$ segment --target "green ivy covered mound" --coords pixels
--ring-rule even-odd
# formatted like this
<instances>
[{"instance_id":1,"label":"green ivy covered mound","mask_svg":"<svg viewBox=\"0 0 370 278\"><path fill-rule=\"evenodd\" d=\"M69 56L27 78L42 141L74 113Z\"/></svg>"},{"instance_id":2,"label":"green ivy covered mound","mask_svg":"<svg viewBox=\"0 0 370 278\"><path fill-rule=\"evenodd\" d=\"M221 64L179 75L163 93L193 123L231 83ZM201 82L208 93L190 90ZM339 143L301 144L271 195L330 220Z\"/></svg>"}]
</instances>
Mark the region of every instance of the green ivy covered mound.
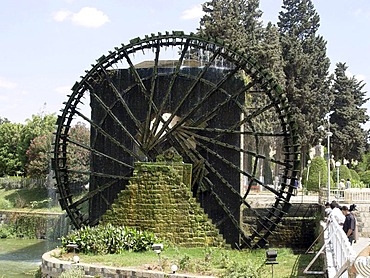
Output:
<instances>
[{"instance_id":1,"label":"green ivy covered mound","mask_svg":"<svg viewBox=\"0 0 370 278\"><path fill-rule=\"evenodd\" d=\"M150 250L152 246L157 240L153 232L143 231L122 226L114 226L108 223L104 225L99 225L92 227L86 226L74 231L65 237L61 237L62 247L67 248L67 245L72 243L77 245L78 247L77 251L87 254L89 253L98 254L119 254L126 250L137 252L146 251Z\"/></svg>"}]
</instances>

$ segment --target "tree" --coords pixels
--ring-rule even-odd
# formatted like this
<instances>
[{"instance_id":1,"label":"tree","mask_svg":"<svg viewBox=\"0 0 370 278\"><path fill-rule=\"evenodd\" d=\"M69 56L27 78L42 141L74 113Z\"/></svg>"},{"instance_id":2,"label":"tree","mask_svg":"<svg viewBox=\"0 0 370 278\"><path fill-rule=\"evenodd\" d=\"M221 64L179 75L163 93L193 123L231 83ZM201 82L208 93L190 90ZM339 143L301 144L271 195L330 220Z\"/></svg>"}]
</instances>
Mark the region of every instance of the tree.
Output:
<instances>
[{"instance_id":1,"label":"tree","mask_svg":"<svg viewBox=\"0 0 370 278\"><path fill-rule=\"evenodd\" d=\"M326 42L323 37L316 34L320 25L320 20L319 16L315 10L311 0L284 0L282 8L286 11L280 11L278 25L281 36L281 41L283 52L283 57L285 62L284 71L286 78L285 87L288 99L291 105L295 120L300 128L300 132L302 155L306 154L308 150L314 143L317 139L317 134L316 129L320 125L320 121L329 110L332 98L329 92L328 71L330 62L326 55Z\"/></svg>"},{"instance_id":2,"label":"tree","mask_svg":"<svg viewBox=\"0 0 370 278\"><path fill-rule=\"evenodd\" d=\"M88 181L88 177L85 172L89 171L90 163L90 152L88 148L90 140L90 131L85 124L79 122L71 128L68 135L70 142L69 144L67 166L73 173L70 177L70 182L80 184L86 184Z\"/></svg>"},{"instance_id":3,"label":"tree","mask_svg":"<svg viewBox=\"0 0 370 278\"><path fill-rule=\"evenodd\" d=\"M357 165L356 167L355 167L358 172L362 172L370 170L370 152L365 152L367 153L362 154L361 160Z\"/></svg>"},{"instance_id":4,"label":"tree","mask_svg":"<svg viewBox=\"0 0 370 278\"><path fill-rule=\"evenodd\" d=\"M16 124L8 122L0 124L0 176L9 175L16 175L23 171L21 161L19 155L19 148L18 150L21 134L22 124Z\"/></svg>"},{"instance_id":5,"label":"tree","mask_svg":"<svg viewBox=\"0 0 370 278\"><path fill-rule=\"evenodd\" d=\"M332 142L334 157L359 160L362 154L365 150L367 135L366 131L360 126L370 119L366 114L366 108L362 108L368 99L365 98L366 93L362 90L365 84L361 81L357 81L355 77L347 77L346 72L348 68L345 63L337 63L334 75L331 78L333 84L331 90L335 98L330 110L335 111L331 116L331 129L333 133Z\"/></svg>"},{"instance_id":6,"label":"tree","mask_svg":"<svg viewBox=\"0 0 370 278\"><path fill-rule=\"evenodd\" d=\"M69 142L67 167L74 173L70 177L70 182L75 183L87 183L86 177L87 176L76 172L85 172L89 170L90 160L90 153L87 149L89 145L90 133L88 128L82 123L78 122L75 126L71 127L68 134ZM48 134L44 134L36 137L32 140L29 148L27 151L27 162L26 167L28 177L43 178L50 172L50 160L52 156L52 147L53 133L49 132Z\"/></svg>"},{"instance_id":7,"label":"tree","mask_svg":"<svg viewBox=\"0 0 370 278\"><path fill-rule=\"evenodd\" d=\"M199 32L202 35L223 39L226 43L231 45L241 51L246 52L254 51L261 39L263 30L261 21L262 11L259 10L259 0L214 0L203 3L203 10L206 14L201 18Z\"/></svg>"},{"instance_id":8,"label":"tree","mask_svg":"<svg viewBox=\"0 0 370 278\"><path fill-rule=\"evenodd\" d=\"M27 152L33 139L41 135L45 135L49 134L54 131L56 122L56 118L55 114L44 114L42 113L38 115L32 115L32 118L26 120L26 124L22 127L20 142L18 150L18 154L21 161L22 167L24 169L26 168L27 160Z\"/></svg>"},{"instance_id":9,"label":"tree","mask_svg":"<svg viewBox=\"0 0 370 278\"><path fill-rule=\"evenodd\" d=\"M318 191L320 190L320 186L323 185L327 184L328 177L327 176L327 163L323 157L317 156L312 159L309 171L308 178L307 180L307 173L308 169L303 170L302 182L307 190L310 191Z\"/></svg>"},{"instance_id":10,"label":"tree","mask_svg":"<svg viewBox=\"0 0 370 278\"><path fill-rule=\"evenodd\" d=\"M263 32L263 35L260 44L260 46L257 51L256 56L260 65L265 69L269 71L278 83L280 85L284 88L285 84L284 62L282 54L282 47L280 41L280 35L276 26L269 22Z\"/></svg>"},{"instance_id":11,"label":"tree","mask_svg":"<svg viewBox=\"0 0 370 278\"><path fill-rule=\"evenodd\" d=\"M263 28L261 17L262 13L259 7L259 0L216 0L206 2L203 6L204 15L200 22L199 34L222 39L228 44L247 55L256 59L259 67L264 71L273 76L276 81L284 86L285 78L283 67L282 50L280 42L280 35L276 26L269 23L266 28ZM259 120L254 123L257 129L266 132L276 132L275 129L279 128L278 119L272 111L265 111ZM268 100L261 88L261 94L250 94L246 93L245 106L251 109L267 105ZM271 149L275 147L276 155L280 156L282 152L272 138L262 138L259 143L261 152L267 156L271 153ZM259 173L264 176L267 182L272 182L270 165L263 165L258 169L263 169L264 173ZM246 76L241 71L240 75L244 83L253 82L252 77ZM253 142L248 142L252 139L245 136L244 141L245 145L253 146ZM258 85L254 85L252 91L259 91ZM244 161L250 161L251 157L245 156ZM250 167L252 163L246 163L245 167ZM200 59L199 53L195 58ZM273 171L278 172L277 166Z\"/></svg>"},{"instance_id":12,"label":"tree","mask_svg":"<svg viewBox=\"0 0 370 278\"><path fill-rule=\"evenodd\" d=\"M6 118L4 118L0 117L0 125L4 123L9 123L10 121Z\"/></svg>"},{"instance_id":13,"label":"tree","mask_svg":"<svg viewBox=\"0 0 370 278\"><path fill-rule=\"evenodd\" d=\"M27 157L26 171L28 176L33 178L37 178L44 177L49 173L50 169L49 164L50 166L51 153L53 133L49 133L35 137L31 142L29 148L26 153Z\"/></svg>"}]
</instances>

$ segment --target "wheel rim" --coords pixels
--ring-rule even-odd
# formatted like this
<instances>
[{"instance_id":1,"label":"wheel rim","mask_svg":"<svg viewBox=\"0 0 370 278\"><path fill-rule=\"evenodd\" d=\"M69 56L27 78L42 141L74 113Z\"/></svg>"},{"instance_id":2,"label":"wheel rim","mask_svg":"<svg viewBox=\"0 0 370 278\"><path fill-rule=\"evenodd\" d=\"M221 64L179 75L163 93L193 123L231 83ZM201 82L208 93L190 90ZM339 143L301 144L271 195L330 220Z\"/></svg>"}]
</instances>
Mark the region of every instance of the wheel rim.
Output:
<instances>
[{"instance_id":1,"label":"wheel rim","mask_svg":"<svg viewBox=\"0 0 370 278\"><path fill-rule=\"evenodd\" d=\"M264 247L269 236L289 209L299 165L299 149L295 123L291 119L288 102L283 92L270 76L259 69L255 60L223 44L223 42L177 32L135 38L127 45L123 45L98 60L80 81L75 84L62 112L58 118L53 162L61 205L76 228L97 223L104 211L108 209L120 190L124 188L132 174L135 161L154 161L156 156L173 146L186 162L193 164L192 185L193 193L230 243L251 247ZM267 215L259 212L251 207L250 202L253 198L252 191L255 184L277 196ZM90 130L89 142L71 136L71 130L78 121L86 123ZM255 223L245 229L239 215L243 208L249 208ZM89 189L76 192L71 181L77 176L91 184ZM71 162L78 152L88 158L84 168L76 169ZM269 171L280 178L277 184L271 185L271 179L261 174ZM150 61L135 65L136 61Z\"/></svg>"}]
</instances>

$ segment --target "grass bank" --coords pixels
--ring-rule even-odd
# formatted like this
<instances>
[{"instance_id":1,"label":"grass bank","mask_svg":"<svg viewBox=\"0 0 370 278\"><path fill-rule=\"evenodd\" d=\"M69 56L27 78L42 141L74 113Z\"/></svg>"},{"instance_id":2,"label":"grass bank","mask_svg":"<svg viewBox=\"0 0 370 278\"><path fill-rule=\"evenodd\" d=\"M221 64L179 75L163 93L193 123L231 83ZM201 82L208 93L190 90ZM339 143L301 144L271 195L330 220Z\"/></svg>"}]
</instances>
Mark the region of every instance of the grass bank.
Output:
<instances>
[{"instance_id":1,"label":"grass bank","mask_svg":"<svg viewBox=\"0 0 370 278\"><path fill-rule=\"evenodd\" d=\"M272 273L272 265L265 265L266 250L235 250L216 248L183 248L169 247L164 249L159 256L152 251L144 252L132 252L126 251L121 254L92 255L78 254L82 263L97 264L118 267L127 267L148 270L162 270L167 273L171 273L171 265L175 264L179 268L178 273L204 275L208 275L225 278L262 277L270 277ZM306 276L303 272L314 256L313 254L303 254L303 252L295 252L290 249L283 248L273 249L278 251L277 260L278 264L274 265L274 278L293 277L302 277ZM322 270L322 263L319 259L309 270ZM72 260L73 253L68 253L59 256L60 259L67 260Z\"/></svg>"}]
</instances>

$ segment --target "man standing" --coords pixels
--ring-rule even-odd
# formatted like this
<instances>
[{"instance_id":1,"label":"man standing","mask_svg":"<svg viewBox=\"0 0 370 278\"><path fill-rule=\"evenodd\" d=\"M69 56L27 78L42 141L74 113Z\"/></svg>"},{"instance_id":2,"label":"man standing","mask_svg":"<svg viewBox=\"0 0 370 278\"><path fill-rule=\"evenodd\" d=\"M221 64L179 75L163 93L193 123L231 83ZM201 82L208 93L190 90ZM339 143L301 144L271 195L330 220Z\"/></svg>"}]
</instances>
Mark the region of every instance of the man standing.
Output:
<instances>
[{"instance_id":1,"label":"man standing","mask_svg":"<svg viewBox=\"0 0 370 278\"><path fill-rule=\"evenodd\" d=\"M347 236L351 246L354 239L355 223L355 221L354 216L350 212L347 206L342 206L342 212L345 217L345 220L343 226L343 230Z\"/></svg>"},{"instance_id":2,"label":"man standing","mask_svg":"<svg viewBox=\"0 0 370 278\"><path fill-rule=\"evenodd\" d=\"M345 187L346 189L350 189L351 188L351 184L350 179L347 179Z\"/></svg>"}]
</instances>

